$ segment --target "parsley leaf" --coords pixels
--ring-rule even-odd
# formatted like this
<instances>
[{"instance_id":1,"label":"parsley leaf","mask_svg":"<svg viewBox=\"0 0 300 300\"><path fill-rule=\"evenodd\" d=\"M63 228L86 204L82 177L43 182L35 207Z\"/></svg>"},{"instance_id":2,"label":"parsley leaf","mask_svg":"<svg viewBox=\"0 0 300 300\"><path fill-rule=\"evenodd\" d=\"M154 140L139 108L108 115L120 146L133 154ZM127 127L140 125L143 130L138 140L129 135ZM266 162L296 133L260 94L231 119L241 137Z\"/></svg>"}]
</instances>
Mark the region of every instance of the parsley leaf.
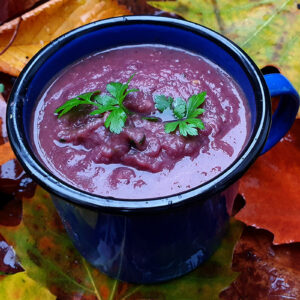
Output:
<instances>
[{"instance_id":1,"label":"parsley leaf","mask_svg":"<svg viewBox=\"0 0 300 300\"><path fill-rule=\"evenodd\" d=\"M94 98L97 103L105 106L106 105L114 105L118 104L118 100L115 98L108 95L98 95L94 97Z\"/></svg>"},{"instance_id":2,"label":"parsley leaf","mask_svg":"<svg viewBox=\"0 0 300 300\"><path fill-rule=\"evenodd\" d=\"M173 112L175 116L177 119L181 119L185 117L186 109L186 102L181 98L176 98L174 102L174 107Z\"/></svg>"},{"instance_id":3,"label":"parsley leaf","mask_svg":"<svg viewBox=\"0 0 300 300\"><path fill-rule=\"evenodd\" d=\"M90 92L79 95L67 101L62 105L55 110L55 113L57 113L59 118L69 112L76 107L80 105L89 105L100 106L100 104L96 103L95 102L91 100L94 94L100 93L97 91L95 92Z\"/></svg>"},{"instance_id":4,"label":"parsley leaf","mask_svg":"<svg viewBox=\"0 0 300 300\"><path fill-rule=\"evenodd\" d=\"M166 96L162 95L155 95L154 99L155 103L155 107L161 112L162 112L168 108L171 108L171 106L174 100L170 97L167 98Z\"/></svg>"},{"instance_id":5,"label":"parsley leaf","mask_svg":"<svg viewBox=\"0 0 300 300\"><path fill-rule=\"evenodd\" d=\"M169 108L173 111L174 117L179 121L167 122L165 125L165 132L170 133L176 131L178 127L180 135L185 136L194 136L198 135L198 129L203 130L205 129L203 122L197 117L202 114L205 110L198 107L203 104L205 100L206 92L202 92L191 96L186 103L182 98L177 98L174 102L173 98L162 95L155 96L155 105L158 110L162 112Z\"/></svg>"},{"instance_id":6,"label":"parsley leaf","mask_svg":"<svg viewBox=\"0 0 300 300\"><path fill-rule=\"evenodd\" d=\"M125 97L130 93L140 91L137 89L128 89L130 83L135 74L133 74L128 80L125 84L118 82L111 82L106 86L106 90L111 95L104 94L100 94L100 91L84 93L66 101L66 102L55 110L55 113L57 113L59 118L68 113L73 109L78 107L80 105L87 105L96 106L96 109L88 113L91 115L101 115L107 112L109 112L108 116L104 123L105 127L110 129L111 132L118 134L121 132L126 123L127 117L130 112L123 104Z\"/></svg>"},{"instance_id":7,"label":"parsley leaf","mask_svg":"<svg viewBox=\"0 0 300 300\"><path fill-rule=\"evenodd\" d=\"M170 122L165 124L165 131L166 133L170 133L176 130L177 126L181 123L178 121L174 121L176 122Z\"/></svg>"},{"instance_id":8,"label":"parsley leaf","mask_svg":"<svg viewBox=\"0 0 300 300\"><path fill-rule=\"evenodd\" d=\"M109 128L111 132L118 134L121 132L124 126L127 119L127 115L123 109L121 108L117 108L110 113L106 120L104 124L106 128Z\"/></svg>"},{"instance_id":9,"label":"parsley leaf","mask_svg":"<svg viewBox=\"0 0 300 300\"><path fill-rule=\"evenodd\" d=\"M195 95L193 95L188 99L187 108L187 118L192 118L196 117L204 112L203 108L198 110L198 108L205 100L206 92L203 92Z\"/></svg>"},{"instance_id":10,"label":"parsley leaf","mask_svg":"<svg viewBox=\"0 0 300 300\"><path fill-rule=\"evenodd\" d=\"M4 86L1 82L0 84L0 93L3 93L4 91Z\"/></svg>"}]
</instances>

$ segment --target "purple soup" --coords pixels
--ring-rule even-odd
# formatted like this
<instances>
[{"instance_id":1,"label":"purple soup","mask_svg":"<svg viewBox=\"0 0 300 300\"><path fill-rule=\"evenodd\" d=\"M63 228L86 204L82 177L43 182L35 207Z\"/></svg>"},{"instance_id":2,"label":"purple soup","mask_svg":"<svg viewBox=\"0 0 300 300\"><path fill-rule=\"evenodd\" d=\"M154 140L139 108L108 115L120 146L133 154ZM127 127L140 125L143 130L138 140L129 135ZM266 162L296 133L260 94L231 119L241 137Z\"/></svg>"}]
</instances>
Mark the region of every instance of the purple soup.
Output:
<instances>
[{"instance_id":1,"label":"purple soup","mask_svg":"<svg viewBox=\"0 0 300 300\"><path fill-rule=\"evenodd\" d=\"M213 178L232 164L242 150L249 137L250 125L250 114L245 96L235 81L222 69L203 57L179 49L158 45L142 45L118 48L92 55L68 67L51 82L40 98L34 112L32 124L32 138L36 154L42 162L55 176L82 190L103 196L132 199L160 197L181 192L195 187ZM104 123L108 113L103 116L90 116L79 110L59 118L53 112L67 100L83 93L99 90L107 94L106 85L111 82L120 82L125 83L132 74L135 74L128 88L138 88L139 92L129 93L123 104L135 114L129 116L121 134L115 134L105 128ZM159 113L155 107L154 97L161 94L175 98L180 97L187 101L190 96L204 91L208 94L202 107L206 111L200 116L206 128L199 131L199 136L189 137L182 137L177 130L175 133L165 133L164 122L174 119L171 115ZM155 116L161 118L156 122L147 121L143 116Z\"/></svg>"}]
</instances>

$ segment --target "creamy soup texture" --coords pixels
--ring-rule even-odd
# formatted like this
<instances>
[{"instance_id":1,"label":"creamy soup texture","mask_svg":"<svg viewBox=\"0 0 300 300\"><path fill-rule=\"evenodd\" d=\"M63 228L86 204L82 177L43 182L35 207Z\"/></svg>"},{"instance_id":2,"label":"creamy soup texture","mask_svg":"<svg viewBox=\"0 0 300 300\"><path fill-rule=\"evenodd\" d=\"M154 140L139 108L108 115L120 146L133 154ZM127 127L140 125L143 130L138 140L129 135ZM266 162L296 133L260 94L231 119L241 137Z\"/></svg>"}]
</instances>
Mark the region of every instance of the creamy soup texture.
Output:
<instances>
[{"instance_id":1,"label":"creamy soup texture","mask_svg":"<svg viewBox=\"0 0 300 300\"><path fill-rule=\"evenodd\" d=\"M250 128L250 114L245 97L237 83L223 70L215 64L200 56L179 49L166 47L161 45L142 45L118 48L92 55L83 59L68 67L51 82L40 97L33 115L31 132L35 152L45 166L56 176L80 189L99 195L127 199L151 198L170 195L195 187L211 179L227 168L238 156L248 139ZM99 90L107 94L106 85L110 82L120 82L125 83L132 74L135 74L128 87L139 88L138 92L130 93L124 102L125 107L136 113L129 116L123 131L119 134L112 133L104 127L104 121L107 116L88 116L82 108L60 118L53 111L67 100L83 93ZM200 116L205 125L205 130L199 131L199 135L194 137L183 137L178 132L169 134L164 131L164 122L169 121L173 116L159 113L155 107L154 97L161 94L175 98L180 97L186 100L192 95L205 91L207 95L203 107L206 111ZM153 122L143 119L144 116L156 116L160 118L158 122Z\"/></svg>"}]
</instances>

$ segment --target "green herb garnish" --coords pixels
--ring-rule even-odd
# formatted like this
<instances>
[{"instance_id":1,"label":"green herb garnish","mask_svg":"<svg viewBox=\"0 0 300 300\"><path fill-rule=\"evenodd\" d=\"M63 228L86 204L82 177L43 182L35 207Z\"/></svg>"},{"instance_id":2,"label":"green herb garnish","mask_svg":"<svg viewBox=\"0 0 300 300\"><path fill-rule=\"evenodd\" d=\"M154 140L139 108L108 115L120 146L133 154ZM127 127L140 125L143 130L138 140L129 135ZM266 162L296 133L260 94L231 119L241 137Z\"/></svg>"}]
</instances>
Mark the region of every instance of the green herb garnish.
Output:
<instances>
[{"instance_id":1,"label":"green herb garnish","mask_svg":"<svg viewBox=\"0 0 300 300\"><path fill-rule=\"evenodd\" d=\"M163 95L158 95L154 97L155 106L161 113L167 109L171 109L175 118L179 120L177 121L169 122L165 124L165 132L168 133L174 132L178 126L180 135L187 137L187 135L194 136L198 135L198 129L202 130L205 129L203 122L197 117L202 114L206 110L199 108L205 100L206 92L201 93L197 94L190 97L186 103L182 98L176 98L175 100L171 97L167 97Z\"/></svg>"},{"instance_id":2,"label":"green herb garnish","mask_svg":"<svg viewBox=\"0 0 300 300\"><path fill-rule=\"evenodd\" d=\"M104 123L105 127L111 129L109 130L113 133L119 134L125 125L128 115L132 113L124 106L123 102L128 93L140 91L137 89L128 89L130 83L135 74L133 74L125 84L118 82L112 82L106 85L106 89L109 94L103 94L99 91L89 92L81 94L73 98L68 100L62 105L55 110L55 112L59 118L68 113L72 110L80 105L85 105L94 106L97 107L88 114L90 115L102 115L107 112L110 112ZM205 101L206 91L192 96L191 95L187 102L180 98L173 99L172 97L167 97L164 95L156 95L154 98L156 108L161 112L163 112L168 109L171 110L174 116L178 120L165 123L165 132L168 133L174 132L178 127L180 135L185 136L189 135L194 136L198 135L198 129L202 130L205 129L203 122L197 117L205 111L200 106ZM157 122L159 118L150 116L141 118L153 122ZM0 85L0 92L1 90L1 83Z\"/></svg>"},{"instance_id":3,"label":"green herb garnish","mask_svg":"<svg viewBox=\"0 0 300 300\"><path fill-rule=\"evenodd\" d=\"M4 86L1 82L0 84L0 93L3 93L4 91Z\"/></svg>"},{"instance_id":4,"label":"green herb garnish","mask_svg":"<svg viewBox=\"0 0 300 300\"><path fill-rule=\"evenodd\" d=\"M148 117L142 117L142 119L152 122L158 122L160 119L156 117L150 117L152 116Z\"/></svg>"},{"instance_id":5,"label":"green herb garnish","mask_svg":"<svg viewBox=\"0 0 300 300\"><path fill-rule=\"evenodd\" d=\"M68 100L54 111L57 113L59 118L72 110L80 105L89 105L96 106L96 109L89 113L91 115L100 115L106 112L110 112L110 113L104 123L105 127L110 129L111 132L118 134L122 131L128 116L131 112L122 104L125 98L129 93L138 91L138 89L128 89L129 84L135 74L133 74L128 80L125 84L117 82L112 82L106 85L106 89L110 95L100 94L100 91L97 91L85 93Z\"/></svg>"}]
</instances>

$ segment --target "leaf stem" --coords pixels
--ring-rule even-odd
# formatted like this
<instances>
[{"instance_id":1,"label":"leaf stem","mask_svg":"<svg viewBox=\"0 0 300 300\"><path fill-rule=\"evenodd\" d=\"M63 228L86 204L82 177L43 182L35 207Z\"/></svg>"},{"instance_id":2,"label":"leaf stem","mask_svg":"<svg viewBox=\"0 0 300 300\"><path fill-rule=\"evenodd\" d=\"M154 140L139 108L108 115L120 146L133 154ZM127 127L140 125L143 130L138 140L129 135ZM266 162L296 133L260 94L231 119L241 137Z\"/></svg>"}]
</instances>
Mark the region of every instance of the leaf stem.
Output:
<instances>
[{"instance_id":1,"label":"leaf stem","mask_svg":"<svg viewBox=\"0 0 300 300\"><path fill-rule=\"evenodd\" d=\"M247 44L261 31L267 26L268 26L270 22L275 18L278 13L282 11L285 7L291 0L287 0L277 9L275 9L275 12L271 15L269 19L260 26L247 40L240 45L242 47L243 47Z\"/></svg>"},{"instance_id":2,"label":"leaf stem","mask_svg":"<svg viewBox=\"0 0 300 300\"><path fill-rule=\"evenodd\" d=\"M96 286L93 278L91 274L88 266L84 258L82 256L82 261L85 268L87 272L89 278L91 282L94 289L94 292L98 300L102 300L102 298L99 291Z\"/></svg>"}]
</instances>

